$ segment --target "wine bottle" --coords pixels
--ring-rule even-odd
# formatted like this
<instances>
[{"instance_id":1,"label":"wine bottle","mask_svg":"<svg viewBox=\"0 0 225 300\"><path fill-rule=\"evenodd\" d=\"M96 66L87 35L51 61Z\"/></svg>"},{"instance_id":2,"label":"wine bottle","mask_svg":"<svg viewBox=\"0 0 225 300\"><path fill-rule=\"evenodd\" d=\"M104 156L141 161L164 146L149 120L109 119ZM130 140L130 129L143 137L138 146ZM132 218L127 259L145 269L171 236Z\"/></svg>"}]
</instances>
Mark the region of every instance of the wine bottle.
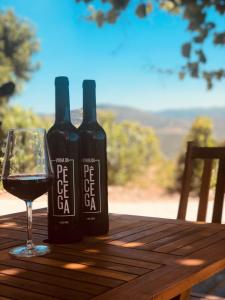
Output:
<instances>
[{"instance_id":1,"label":"wine bottle","mask_svg":"<svg viewBox=\"0 0 225 300\"><path fill-rule=\"evenodd\" d=\"M80 187L81 185L81 209L82 213L81 217L83 230L86 235L99 235L107 233L109 228L108 209L107 169L106 138L105 130L98 124L96 117L96 91L95 93L96 86L94 80L83 80L83 121L78 130L80 138L81 150L80 158L81 180Z\"/></svg>"},{"instance_id":2,"label":"wine bottle","mask_svg":"<svg viewBox=\"0 0 225 300\"><path fill-rule=\"evenodd\" d=\"M70 117L69 86L69 82L67 77L55 77L55 100L56 110L55 123L49 130L47 134L47 138L55 175L55 179L53 185L48 194L48 238L49 242L60 243L68 243L81 240L82 236L82 232L80 224L80 207L79 180L80 176L79 172L79 136L77 133L77 129L72 125Z\"/></svg>"}]
</instances>

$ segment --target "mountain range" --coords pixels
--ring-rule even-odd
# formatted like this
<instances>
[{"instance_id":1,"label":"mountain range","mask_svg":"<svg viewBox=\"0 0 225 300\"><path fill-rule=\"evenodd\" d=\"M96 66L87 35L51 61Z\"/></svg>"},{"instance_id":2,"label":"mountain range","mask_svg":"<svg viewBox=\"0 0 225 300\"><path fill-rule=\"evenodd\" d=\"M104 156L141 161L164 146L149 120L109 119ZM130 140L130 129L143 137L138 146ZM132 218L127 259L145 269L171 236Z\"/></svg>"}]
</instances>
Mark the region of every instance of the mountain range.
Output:
<instances>
[{"instance_id":1,"label":"mountain range","mask_svg":"<svg viewBox=\"0 0 225 300\"><path fill-rule=\"evenodd\" d=\"M138 122L143 125L152 127L155 131L160 140L161 148L166 157L173 158L178 154L185 136L188 132L195 118L199 116L206 116L212 119L214 127L213 133L215 138L220 141L225 140L225 107L196 108L184 109L163 110L155 112L151 111L138 109L130 107L103 104L98 106L98 109L102 111L109 111L115 114L117 121L129 120ZM82 115L80 110L74 110L71 112L72 120L75 124L80 123Z\"/></svg>"}]
</instances>

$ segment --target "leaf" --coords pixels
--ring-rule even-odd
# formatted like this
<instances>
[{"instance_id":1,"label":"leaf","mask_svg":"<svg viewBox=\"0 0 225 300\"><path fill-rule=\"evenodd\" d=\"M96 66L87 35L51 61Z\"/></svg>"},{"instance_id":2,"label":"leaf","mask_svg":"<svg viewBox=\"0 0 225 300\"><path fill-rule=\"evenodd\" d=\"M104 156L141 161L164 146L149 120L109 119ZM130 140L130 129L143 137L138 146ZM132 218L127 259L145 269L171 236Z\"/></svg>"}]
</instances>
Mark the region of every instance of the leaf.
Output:
<instances>
[{"instance_id":1,"label":"leaf","mask_svg":"<svg viewBox=\"0 0 225 300\"><path fill-rule=\"evenodd\" d=\"M144 18L146 15L146 13L145 4L141 4L139 5L138 5L135 12L138 17L140 18Z\"/></svg>"},{"instance_id":2,"label":"leaf","mask_svg":"<svg viewBox=\"0 0 225 300\"><path fill-rule=\"evenodd\" d=\"M204 63L206 63L207 60L205 55L203 51L201 50L197 50L196 52L197 56L198 54L199 62Z\"/></svg>"},{"instance_id":3,"label":"leaf","mask_svg":"<svg viewBox=\"0 0 225 300\"><path fill-rule=\"evenodd\" d=\"M216 9L221 15L225 13L225 7L224 3L220 3L222 4L217 4L216 7Z\"/></svg>"},{"instance_id":4,"label":"leaf","mask_svg":"<svg viewBox=\"0 0 225 300\"><path fill-rule=\"evenodd\" d=\"M225 76L225 70L222 69L217 71L216 70L215 75L216 79L221 80L223 76L224 78Z\"/></svg>"},{"instance_id":5,"label":"leaf","mask_svg":"<svg viewBox=\"0 0 225 300\"><path fill-rule=\"evenodd\" d=\"M100 10L96 12L94 18L96 22L99 27L103 27L102 26L104 22L104 15L102 11Z\"/></svg>"},{"instance_id":6,"label":"leaf","mask_svg":"<svg viewBox=\"0 0 225 300\"><path fill-rule=\"evenodd\" d=\"M113 24L115 23L119 15L119 12L114 9L111 9L108 13L106 17L106 20L109 22L107 23Z\"/></svg>"},{"instance_id":7,"label":"leaf","mask_svg":"<svg viewBox=\"0 0 225 300\"><path fill-rule=\"evenodd\" d=\"M199 35L195 37L194 36L194 41L197 43L202 43L204 41L205 37L203 35Z\"/></svg>"},{"instance_id":8,"label":"leaf","mask_svg":"<svg viewBox=\"0 0 225 300\"><path fill-rule=\"evenodd\" d=\"M206 23L206 27L209 31L210 30L216 27L215 23L213 22L210 22Z\"/></svg>"},{"instance_id":9,"label":"leaf","mask_svg":"<svg viewBox=\"0 0 225 300\"><path fill-rule=\"evenodd\" d=\"M221 45L225 44L225 32L221 32L223 33L216 33L214 36L214 43L217 44L221 44Z\"/></svg>"},{"instance_id":10,"label":"leaf","mask_svg":"<svg viewBox=\"0 0 225 300\"><path fill-rule=\"evenodd\" d=\"M110 1L114 9L119 10L124 10L127 6L129 2L129 0L112 0L114 1Z\"/></svg>"},{"instance_id":11,"label":"leaf","mask_svg":"<svg viewBox=\"0 0 225 300\"><path fill-rule=\"evenodd\" d=\"M173 1L167 0L168 1L164 1L160 3L160 7L165 10L168 11L173 11L174 7L175 9L175 3L174 5Z\"/></svg>"},{"instance_id":12,"label":"leaf","mask_svg":"<svg viewBox=\"0 0 225 300\"><path fill-rule=\"evenodd\" d=\"M210 80L211 76L211 73L204 71L203 74L203 78L207 80Z\"/></svg>"},{"instance_id":13,"label":"leaf","mask_svg":"<svg viewBox=\"0 0 225 300\"><path fill-rule=\"evenodd\" d=\"M136 14L139 18L143 18L147 16L152 10L152 5L149 1L149 3L145 4L147 3L142 3L137 6L136 10L135 14L136 12Z\"/></svg>"},{"instance_id":14,"label":"leaf","mask_svg":"<svg viewBox=\"0 0 225 300\"><path fill-rule=\"evenodd\" d=\"M189 58L190 57L191 49L191 44L190 43L186 43L182 45L182 55L185 57Z\"/></svg>"},{"instance_id":15,"label":"leaf","mask_svg":"<svg viewBox=\"0 0 225 300\"><path fill-rule=\"evenodd\" d=\"M212 81L213 80L209 80L208 82L207 80L207 89L210 90L211 90L213 86Z\"/></svg>"},{"instance_id":16,"label":"leaf","mask_svg":"<svg viewBox=\"0 0 225 300\"><path fill-rule=\"evenodd\" d=\"M206 39L208 35L209 29L203 28L202 30L201 28L199 35L195 37L194 36L194 41L197 43L203 43L205 39Z\"/></svg>"},{"instance_id":17,"label":"leaf","mask_svg":"<svg viewBox=\"0 0 225 300\"><path fill-rule=\"evenodd\" d=\"M196 78L200 77L199 76L199 66L197 62L193 63L190 63L187 65L190 73L191 77Z\"/></svg>"},{"instance_id":18,"label":"leaf","mask_svg":"<svg viewBox=\"0 0 225 300\"><path fill-rule=\"evenodd\" d=\"M180 80L183 80L185 78L185 74L182 70L181 73L180 71L178 75Z\"/></svg>"},{"instance_id":19,"label":"leaf","mask_svg":"<svg viewBox=\"0 0 225 300\"><path fill-rule=\"evenodd\" d=\"M213 85L212 84L212 73L210 72L203 72L203 77L206 81L207 85L207 89L209 90L212 89Z\"/></svg>"},{"instance_id":20,"label":"leaf","mask_svg":"<svg viewBox=\"0 0 225 300\"><path fill-rule=\"evenodd\" d=\"M146 14L147 14L151 13L153 9L153 5L149 2L147 3L146 4Z\"/></svg>"},{"instance_id":21,"label":"leaf","mask_svg":"<svg viewBox=\"0 0 225 300\"><path fill-rule=\"evenodd\" d=\"M200 22L195 21L197 20L193 20L189 22L188 30L193 31L195 31L199 30L200 26Z\"/></svg>"}]
</instances>

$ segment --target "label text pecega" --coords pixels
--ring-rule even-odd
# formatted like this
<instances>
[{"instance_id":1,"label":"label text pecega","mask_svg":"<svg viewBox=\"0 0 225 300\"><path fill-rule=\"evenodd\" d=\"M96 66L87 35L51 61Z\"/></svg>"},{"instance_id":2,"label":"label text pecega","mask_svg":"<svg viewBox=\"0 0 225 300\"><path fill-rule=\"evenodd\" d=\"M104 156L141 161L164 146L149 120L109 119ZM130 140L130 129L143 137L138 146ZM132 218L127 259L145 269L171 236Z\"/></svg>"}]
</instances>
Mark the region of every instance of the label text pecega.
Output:
<instances>
[{"instance_id":1,"label":"label text pecega","mask_svg":"<svg viewBox=\"0 0 225 300\"><path fill-rule=\"evenodd\" d=\"M70 214L69 203L68 204L69 196L69 191L68 172L68 167L60 164L57 164L57 206L59 210L63 211L64 214Z\"/></svg>"},{"instance_id":2,"label":"label text pecega","mask_svg":"<svg viewBox=\"0 0 225 300\"><path fill-rule=\"evenodd\" d=\"M85 164L83 165L84 169L83 168L84 176L84 196L85 206L87 209L88 207L90 211L96 211L95 194L94 192L95 188L94 171L94 167L87 164Z\"/></svg>"}]
</instances>

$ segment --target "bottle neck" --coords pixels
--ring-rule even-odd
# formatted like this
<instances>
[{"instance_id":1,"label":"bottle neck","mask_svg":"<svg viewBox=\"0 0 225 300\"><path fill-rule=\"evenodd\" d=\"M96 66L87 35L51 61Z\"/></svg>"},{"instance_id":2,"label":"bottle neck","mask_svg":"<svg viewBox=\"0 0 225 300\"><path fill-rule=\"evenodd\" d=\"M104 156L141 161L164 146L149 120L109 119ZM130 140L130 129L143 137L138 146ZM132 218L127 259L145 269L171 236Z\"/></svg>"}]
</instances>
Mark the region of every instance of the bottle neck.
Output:
<instances>
[{"instance_id":1,"label":"bottle neck","mask_svg":"<svg viewBox=\"0 0 225 300\"><path fill-rule=\"evenodd\" d=\"M96 95L95 88L90 89L84 88L83 89L83 123L93 123L97 122L96 109Z\"/></svg>"},{"instance_id":2,"label":"bottle neck","mask_svg":"<svg viewBox=\"0 0 225 300\"><path fill-rule=\"evenodd\" d=\"M58 123L71 123L70 112L70 106L69 93L69 89L68 85L62 85L56 84L55 89L55 112L56 110L55 118L55 122Z\"/></svg>"}]
</instances>

